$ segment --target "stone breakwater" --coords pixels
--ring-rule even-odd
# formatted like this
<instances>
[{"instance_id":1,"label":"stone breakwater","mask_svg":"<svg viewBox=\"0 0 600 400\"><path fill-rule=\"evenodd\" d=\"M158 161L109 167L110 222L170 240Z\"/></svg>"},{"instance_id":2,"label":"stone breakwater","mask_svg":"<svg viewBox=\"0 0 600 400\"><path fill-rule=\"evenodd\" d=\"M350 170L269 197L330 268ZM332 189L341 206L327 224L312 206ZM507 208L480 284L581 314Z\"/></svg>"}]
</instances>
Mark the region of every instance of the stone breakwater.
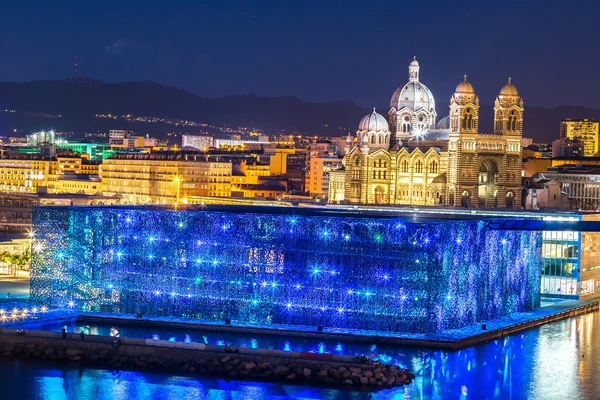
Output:
<instances>
[{"instance_id":1,"label":"stone breakwater","mask_svg":"<svg viewBox=\"0 0 600 400\"><path fill-rule=\"evenodd\" d=\"M102 343L94 341L101 337L87 337L83 341L74 338L66 339L33 337L27 335L8 335L3 332L0 336L0 357L8 357L78 363L115 368L214 375L238 379L245 379L338 385L370 388L374 389L407 385L414 379L414 375L407 369L403 369L394 365L353 363L279 357L176 348L168 348L142 345ZM105 342L113 338L103 338ZM122 339L129 342L134 339ZM57 334L49 332L53 337Z\"/></svg>"}]
</instances>

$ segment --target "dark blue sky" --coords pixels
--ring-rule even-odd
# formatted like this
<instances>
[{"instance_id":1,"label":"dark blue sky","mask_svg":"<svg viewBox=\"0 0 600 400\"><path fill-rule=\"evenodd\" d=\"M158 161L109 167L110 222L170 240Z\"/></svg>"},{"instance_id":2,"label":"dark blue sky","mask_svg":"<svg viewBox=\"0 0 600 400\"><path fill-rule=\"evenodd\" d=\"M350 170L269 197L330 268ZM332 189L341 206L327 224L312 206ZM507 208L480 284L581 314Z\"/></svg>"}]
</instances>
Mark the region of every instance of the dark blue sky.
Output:
<instances>
[{"instance_id":1,"label":"dark blue sky","mask_svg":"<svg viewBox=\"0 0 600 400\"><path fill-rule=\"evenodd\" d=\"M421 64L421 79L435 94L439 113L466 72L484 104L492 104L495 96L510 74L528 106L582 105L600 108L599 49L600 29L598 23L600 4L596 1L422 1L287 1L200 1L126 1L51 1L5 0L0 10L0 81L20 81L71 77L73 57L78 54L81 74L106 81L153 80L163 84L179 87L207 97L254 92L262 96L295 95L310 101L351 100L365 106L386 107L395 88L407 81L407 65L415 54Z\"/></svg>"}]
</instances>

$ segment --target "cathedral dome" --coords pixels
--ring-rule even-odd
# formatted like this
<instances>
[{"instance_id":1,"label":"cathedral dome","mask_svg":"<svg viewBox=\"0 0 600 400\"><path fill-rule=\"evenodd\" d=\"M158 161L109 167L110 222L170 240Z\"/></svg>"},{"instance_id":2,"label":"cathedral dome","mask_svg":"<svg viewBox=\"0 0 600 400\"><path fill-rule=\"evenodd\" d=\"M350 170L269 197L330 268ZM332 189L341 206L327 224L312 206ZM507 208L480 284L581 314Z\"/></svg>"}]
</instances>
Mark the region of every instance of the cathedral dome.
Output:
<instances>
[{"instance_id":1,"label":"cathedral dome","mask_svg":"<svg viewBox=\"0 0 600 400\"><path fill-rule=\"evenodd\" d=\"M466 73L464 76L464 80L458 84L455 90L455 93L460 94L473 94L474 96L475 92L474 88L467 80L467 76Z\"/></svg>"},{"instance_id":2,"label":"cathedral dome","mask_svg":"<svg viewBox=\"0 0 600 400\"><path fill-rule=\"evenodd\" d=\"M390 109L394 109L397 111L405 107L414 112L423 109L429 112L435 109L435 102L432 94L428 87L419 81L419 73L420 67L418 62L415 57L409 65L409 82L399 88L394 92L390 102Z\"/></svg>"},{"instance_id":3,"label":"cathedral dome","mask_svg":"<svg viewBox=\"0 0 600 400\"><path fill-rule=\"evenodd\" d=\"M435 109L435 103L434 98L430 90L423 84L417 81L412 81L395 90L390 103L390 107L399 110L405 107L413 111L421 109L428 111Z\"/></svg>"},{"instance_id":4,"label":"cathedral dome","mask_svg":"<svg viewBox=\"0 0 600 400\"><path fill-rule=\"evenodd\" d=\"M508 83L501 88L500 95L503 96L519 96L519 93L517 89L511 81L511 80L510 76L508 79Z\"/></svg>"},{"instance_id":5,"label":"cathedral dome","mask_svg":"<svg viewBox=\"0 0 600 400\"><path fill-rule=\"evenodd\" d=\"M441 118L436 125L436 129L449 129L450 127L450 121L449 116L444 116L446 117Z\"/></svg>"},{"instance_id":6,"label":"cathedral dome","mask_svg":"<svg viewBox=\"0 0 600 400\"><path fill-rule=\"evenodd\" d=\"M384 131L384 132L389 130L389 126L387 121L385 117L375 111L375 107L372 113L367 115L363 117L359 124L359 131L376 131L374 132Z\"/></svg>"}]
</instances>

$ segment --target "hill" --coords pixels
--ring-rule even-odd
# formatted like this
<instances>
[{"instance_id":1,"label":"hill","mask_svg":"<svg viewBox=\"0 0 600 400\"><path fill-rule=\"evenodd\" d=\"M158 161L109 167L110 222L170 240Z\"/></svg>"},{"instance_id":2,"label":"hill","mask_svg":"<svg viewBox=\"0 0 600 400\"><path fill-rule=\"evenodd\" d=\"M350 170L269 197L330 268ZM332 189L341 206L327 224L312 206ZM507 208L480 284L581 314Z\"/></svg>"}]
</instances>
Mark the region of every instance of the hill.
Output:
<instances>
[{"instance_id":1,"label":"hill","mask_svg":"<svg viewBox=\"0 0 600 400\"><path fill-rule=\"evenodd\" d=\"M0 83L0 109L15 109L15 113L0 113L0 134L9 136L14 128L29 132L40 129L53 129L80 133L111 129L133 129L142 134L163 135L166 131L183 130L166 124L133 123L124 121L96 119L95 114L127 114L184 119L215 125L255 127L270 130L296 131L318 135L343 135L355 130L360 119L371 110L348 101L325 103L315 103L304 101L292 96L278 97L263 97L252 94L227 96L219 98L205 98L178 88L164 86L151 81L111 83L85 78L17 83ZM547 142L558 136L560 119L568 118L581 118L600 119L600 110L581 107L566 106L550 109L539 107L531 107L526 105L524 127L524 136ZM491 132L493 116L492 106L482 105L480 111L480 132ZM438 103L438 115L445 116L445 106ZM380 113L385 114L388 105L383 104Z\"/></svg>"}]
</instances>

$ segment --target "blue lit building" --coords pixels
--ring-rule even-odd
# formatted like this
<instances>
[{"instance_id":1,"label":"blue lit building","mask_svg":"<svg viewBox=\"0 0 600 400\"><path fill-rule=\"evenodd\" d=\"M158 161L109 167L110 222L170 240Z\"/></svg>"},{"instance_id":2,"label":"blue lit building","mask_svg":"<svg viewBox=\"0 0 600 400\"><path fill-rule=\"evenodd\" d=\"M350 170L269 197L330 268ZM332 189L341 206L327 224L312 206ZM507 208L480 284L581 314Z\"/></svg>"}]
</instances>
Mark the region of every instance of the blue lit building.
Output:
<instances>
[{"instance_id":1,"label":"blue lit building","mask_svg":"<svg viewBox=\"0 0 600 400\"><path fill-rule=\"evenodd\" d=\"M326 210L292 207L210 206L205 208L178 210L156 207L39 207L34 210L34 238L31 275L31 298L39 304L80 310L182 317L222 321L226 318L236 321L259 324L320 325L338 329L417 333L432 333L539 307L542 263L541 254L542 233L537 231L497 230L488 227L492 218L483 216L405 215L398 213L364 213L350 210Z\"/></svg>"}]
</instances>

